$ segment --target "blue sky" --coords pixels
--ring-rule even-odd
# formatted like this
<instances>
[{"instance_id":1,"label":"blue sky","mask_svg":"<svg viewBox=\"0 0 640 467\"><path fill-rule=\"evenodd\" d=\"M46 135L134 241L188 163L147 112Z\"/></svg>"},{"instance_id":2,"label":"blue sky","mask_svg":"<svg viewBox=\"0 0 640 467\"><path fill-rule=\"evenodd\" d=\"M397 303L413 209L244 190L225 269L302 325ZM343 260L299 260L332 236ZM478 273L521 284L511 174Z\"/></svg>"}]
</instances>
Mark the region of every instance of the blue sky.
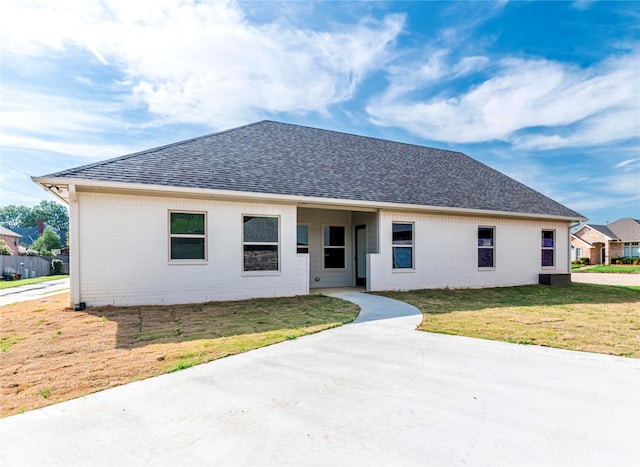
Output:
<instances>
[{"instance_id":1,"label":"blue sky","mask_svg":"<svg viewBox=\"0 0 640 467\"><path fill-rule=\"evenodd\" d=\"M3 0L1 8L0 205L18 204L33 205L49 197L28 178L265 119L269 119L461 151L582 213L595 224L627 217L640 218L640 2L575 1L569 2L216 2L182 0Z\"/></svg>"}]
</instances>

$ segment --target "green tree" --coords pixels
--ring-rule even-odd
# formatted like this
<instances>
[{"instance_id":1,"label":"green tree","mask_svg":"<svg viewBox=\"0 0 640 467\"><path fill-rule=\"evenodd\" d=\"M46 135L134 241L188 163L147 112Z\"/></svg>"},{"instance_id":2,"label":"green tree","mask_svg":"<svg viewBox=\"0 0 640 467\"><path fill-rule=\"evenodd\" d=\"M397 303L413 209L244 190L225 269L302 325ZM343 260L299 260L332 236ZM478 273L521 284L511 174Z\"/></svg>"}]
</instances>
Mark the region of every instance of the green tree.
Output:
<instances>
[{"instance_id":1,"label":"green tree","mask_svg":"<svg viewBox=\"0 0 640 467\"><path fill-rule=\"evenodd\" d=\"M38 219L42 218L44 222L58 229L67 230L69 223L69 218L67 208L53 201L48 201L44 200L32 208L25 206L18 206L12 205L4 207L0 207L0 224L9 229L23 227L33 227L37 225Z\"/></svg>"},{"instance_id":2,"label":"green tree","mask_svg":"<svg viewBox=\"0 0 640 467\"><path fill-rule=\"evenodd\" d=\"M9 205L5 207L0 207L0 224L9 229L21 227L29 227L37 225L37 218L36 223L29 225L30 220L29 217L31 213L31 208L24 206Z\"/></svg>"},{"instance_id":3,"label":"green tree","mask_svg":"<svg viewBox=\"0 0 640 467\"><path fill-rule=\"evenodd\" d=\"M66 207L56 202L43 200L36 206L32 207L29 219L32 225L37 225L38 218L41 218L48 224L57 229L63 230L67 230L69 225L69 219L68 212Z\"/></svg>"},{"instance_id":4,"label":"green tree","mask_svg":"<svg viewBox=\"0 0 640 467\"><path fill-rule=\"evenodd\" d=\"M49 228L46 228L41 236L31 245L31 249L38 251L42 255L46 256L50 255L52 249L61 249L61 240L59 235L58 235Z\"/></svg>"},{"instance_id":5,"label":"green tree","mask_svg":"<svg viewBox=\"0 0 640 467\"><path fill-rule=\"evenodd\" d=\"M12 249L8 246L4 240L0 239L0 255L4 256L7 255L12 255Z\"/></svg>"}]
</instances>

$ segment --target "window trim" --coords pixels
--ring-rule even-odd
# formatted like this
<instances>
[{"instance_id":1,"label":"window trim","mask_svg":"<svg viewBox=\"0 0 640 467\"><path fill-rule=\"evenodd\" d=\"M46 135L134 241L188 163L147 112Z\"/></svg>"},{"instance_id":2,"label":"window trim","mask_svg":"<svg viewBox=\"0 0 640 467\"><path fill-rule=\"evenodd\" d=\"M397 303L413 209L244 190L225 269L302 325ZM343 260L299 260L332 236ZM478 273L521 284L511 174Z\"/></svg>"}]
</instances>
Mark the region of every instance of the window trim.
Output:
<instances>
[{"instance_id":1,"label":"window trim","mask_svg":"<svg viewBox=\"0 0 640 467\"><path fill-rule=\"evenodd\" d=\"M548 270L555 269L557 268L556 263L557 263L556 256L556 249L557 237L555 229L541 229L540 246L540 251L541 269ZM542 265L542 252L546 250L552 250L553 254L553 265L547 266ZM553 247L545 247L543 244L543 238L544 232L552 232L553 236Z\"/></svg>"},{"instance_id":2,"label":"window trim","mask_svg":"<svg viewBox=\"0 0 640 467\"><path fill-rule=\"evenodd\" d=\"M204 264L208 263L208 213L205 211L190 210L174 209L169 209L167 215L167 246L168 264ZM172 238L204 238L204 258L194 258L176 259L172 258L172 247L171 242ZM203 215L204 234L171 234L171 216L173 213L180 214L198 214Z\"/></svg>"},{"instance_id":3,"label":"window trim","mask_svg":"<svg viewBox=\"0 0 640 467\"><path fill-rule=\"evenodd\" d=\"M249 276L280 275L282 270L281 257L281 216L276 214L262 214L242 213L240 217L240 222L241 226L240 233L241 248L240 248L242 276ZM245 217L255 217L276 218L278 221L278 242L244 242L244 221ZM244 247L253 245L277 245L277 256L278 266L277 270L260 270L248 271L244 269Z\"/></svg>"},{"instance_id":4,"label":"window trim","mask_svg":"<svg viewBox=\"0 0 640 467\"><path fill-rule=\"evenodd\" d=\"M309 223L297 223L296 226L296 253L299 254L305 254L309 255L310 253L311 244L310 225ZM298 226L306 226L307 228L307 246L301 246L303 247L298 246L297 241L297 230ZM306 253L302 253L297 250L300 248L306 248L307 252Z\"/></svg>"},{"instance_id":5,"label":"window trim","mask_svg":"<svg viewBox=\"0 0 640 467\"><path fill-rule=\"evenodd\" d=\"M496 226L486 225L478 225L476 229L476 263L478 271L495 271L496 269L497 257L496 253L497 235L497 231ZM493 251L492 258L492 266L479 266L477 254L480 249L489 249ZM492 229L492 235L493 245L489 246L482 246L477 244L479 239L479 229Z\"/></svg>"},{"instance_id":6,"label":"window trim","mask_svg":"<svg viewBox=\"0 0 640 467\"><path fill-rule=\"evenodd\" d=\"M342 224L322 224L322 252L321 271L345 271L348 269L347 254L347 240L348 230L346 225ZM327 248L332 249L342 249L344 252L344 268L329 268L325 267L325 251ZM344 245L340 246L325 246L325 227L342 227L344 230Z\"/></svg>"},{"instance_id":7,"label":"window trim","mask_svg":"<svg viewBox=\"0 0 640 467\"><path fill-rule=\"evenodd\" d=\"M416 268L415 261L415 222L409 221L405 221L395 220L391 222L391 250L392 254L391 259L392 273L404 273L415 272ZM395 245L393 242L393 224L404 224L411 225L411 245ZM395 248L411 248L411 268L400 268L394 267L394 252Z\"/></svg>"}]
</instances>

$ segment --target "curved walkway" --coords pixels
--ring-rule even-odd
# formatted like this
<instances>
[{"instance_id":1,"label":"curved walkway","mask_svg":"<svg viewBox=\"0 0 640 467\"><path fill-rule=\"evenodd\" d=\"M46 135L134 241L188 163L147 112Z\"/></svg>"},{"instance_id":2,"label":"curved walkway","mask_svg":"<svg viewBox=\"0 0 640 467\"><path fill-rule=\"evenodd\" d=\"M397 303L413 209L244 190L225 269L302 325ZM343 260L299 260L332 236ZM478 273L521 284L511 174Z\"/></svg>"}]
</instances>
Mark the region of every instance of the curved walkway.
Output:
<instances>
[{"instance_id":1,"label":"curved walkway","mask_svg":"<svg viewBox=\"0 0 640 467\"><path fill-rule=\"evenodd\" d=\"M334 295L361 305L361 316L352 324L81 398L0 420L0 465L378 465L634 465L640 456L637 434L640 430L639 409L640 364L637 360L420 332L413 330L422 317L414 307L388 299L354 292Z\"/></svg>"}]
</instances>

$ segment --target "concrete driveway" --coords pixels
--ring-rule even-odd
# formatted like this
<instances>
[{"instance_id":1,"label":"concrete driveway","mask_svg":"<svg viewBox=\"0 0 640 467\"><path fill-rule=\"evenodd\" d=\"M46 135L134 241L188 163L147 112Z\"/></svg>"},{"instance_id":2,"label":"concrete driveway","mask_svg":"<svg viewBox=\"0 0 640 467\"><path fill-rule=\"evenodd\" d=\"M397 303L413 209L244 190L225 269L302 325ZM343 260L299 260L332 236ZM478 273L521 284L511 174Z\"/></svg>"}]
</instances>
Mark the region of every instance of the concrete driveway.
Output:
<instances>
[{"instance_id":1,"label":"concrete driveway","mask_svg":"<svg viewBox=\"0 0 640 467\"><path fill-rule=\"evenodd\" d=\"M636 465L640 455L640 360L426 333L413 330L421 319L416 309L389 299L353 292L339 295L364 307L357 323L283 343L0 420L0 465L320 465L324 466L481 465Z\"/></svg>"}]
</instances>

